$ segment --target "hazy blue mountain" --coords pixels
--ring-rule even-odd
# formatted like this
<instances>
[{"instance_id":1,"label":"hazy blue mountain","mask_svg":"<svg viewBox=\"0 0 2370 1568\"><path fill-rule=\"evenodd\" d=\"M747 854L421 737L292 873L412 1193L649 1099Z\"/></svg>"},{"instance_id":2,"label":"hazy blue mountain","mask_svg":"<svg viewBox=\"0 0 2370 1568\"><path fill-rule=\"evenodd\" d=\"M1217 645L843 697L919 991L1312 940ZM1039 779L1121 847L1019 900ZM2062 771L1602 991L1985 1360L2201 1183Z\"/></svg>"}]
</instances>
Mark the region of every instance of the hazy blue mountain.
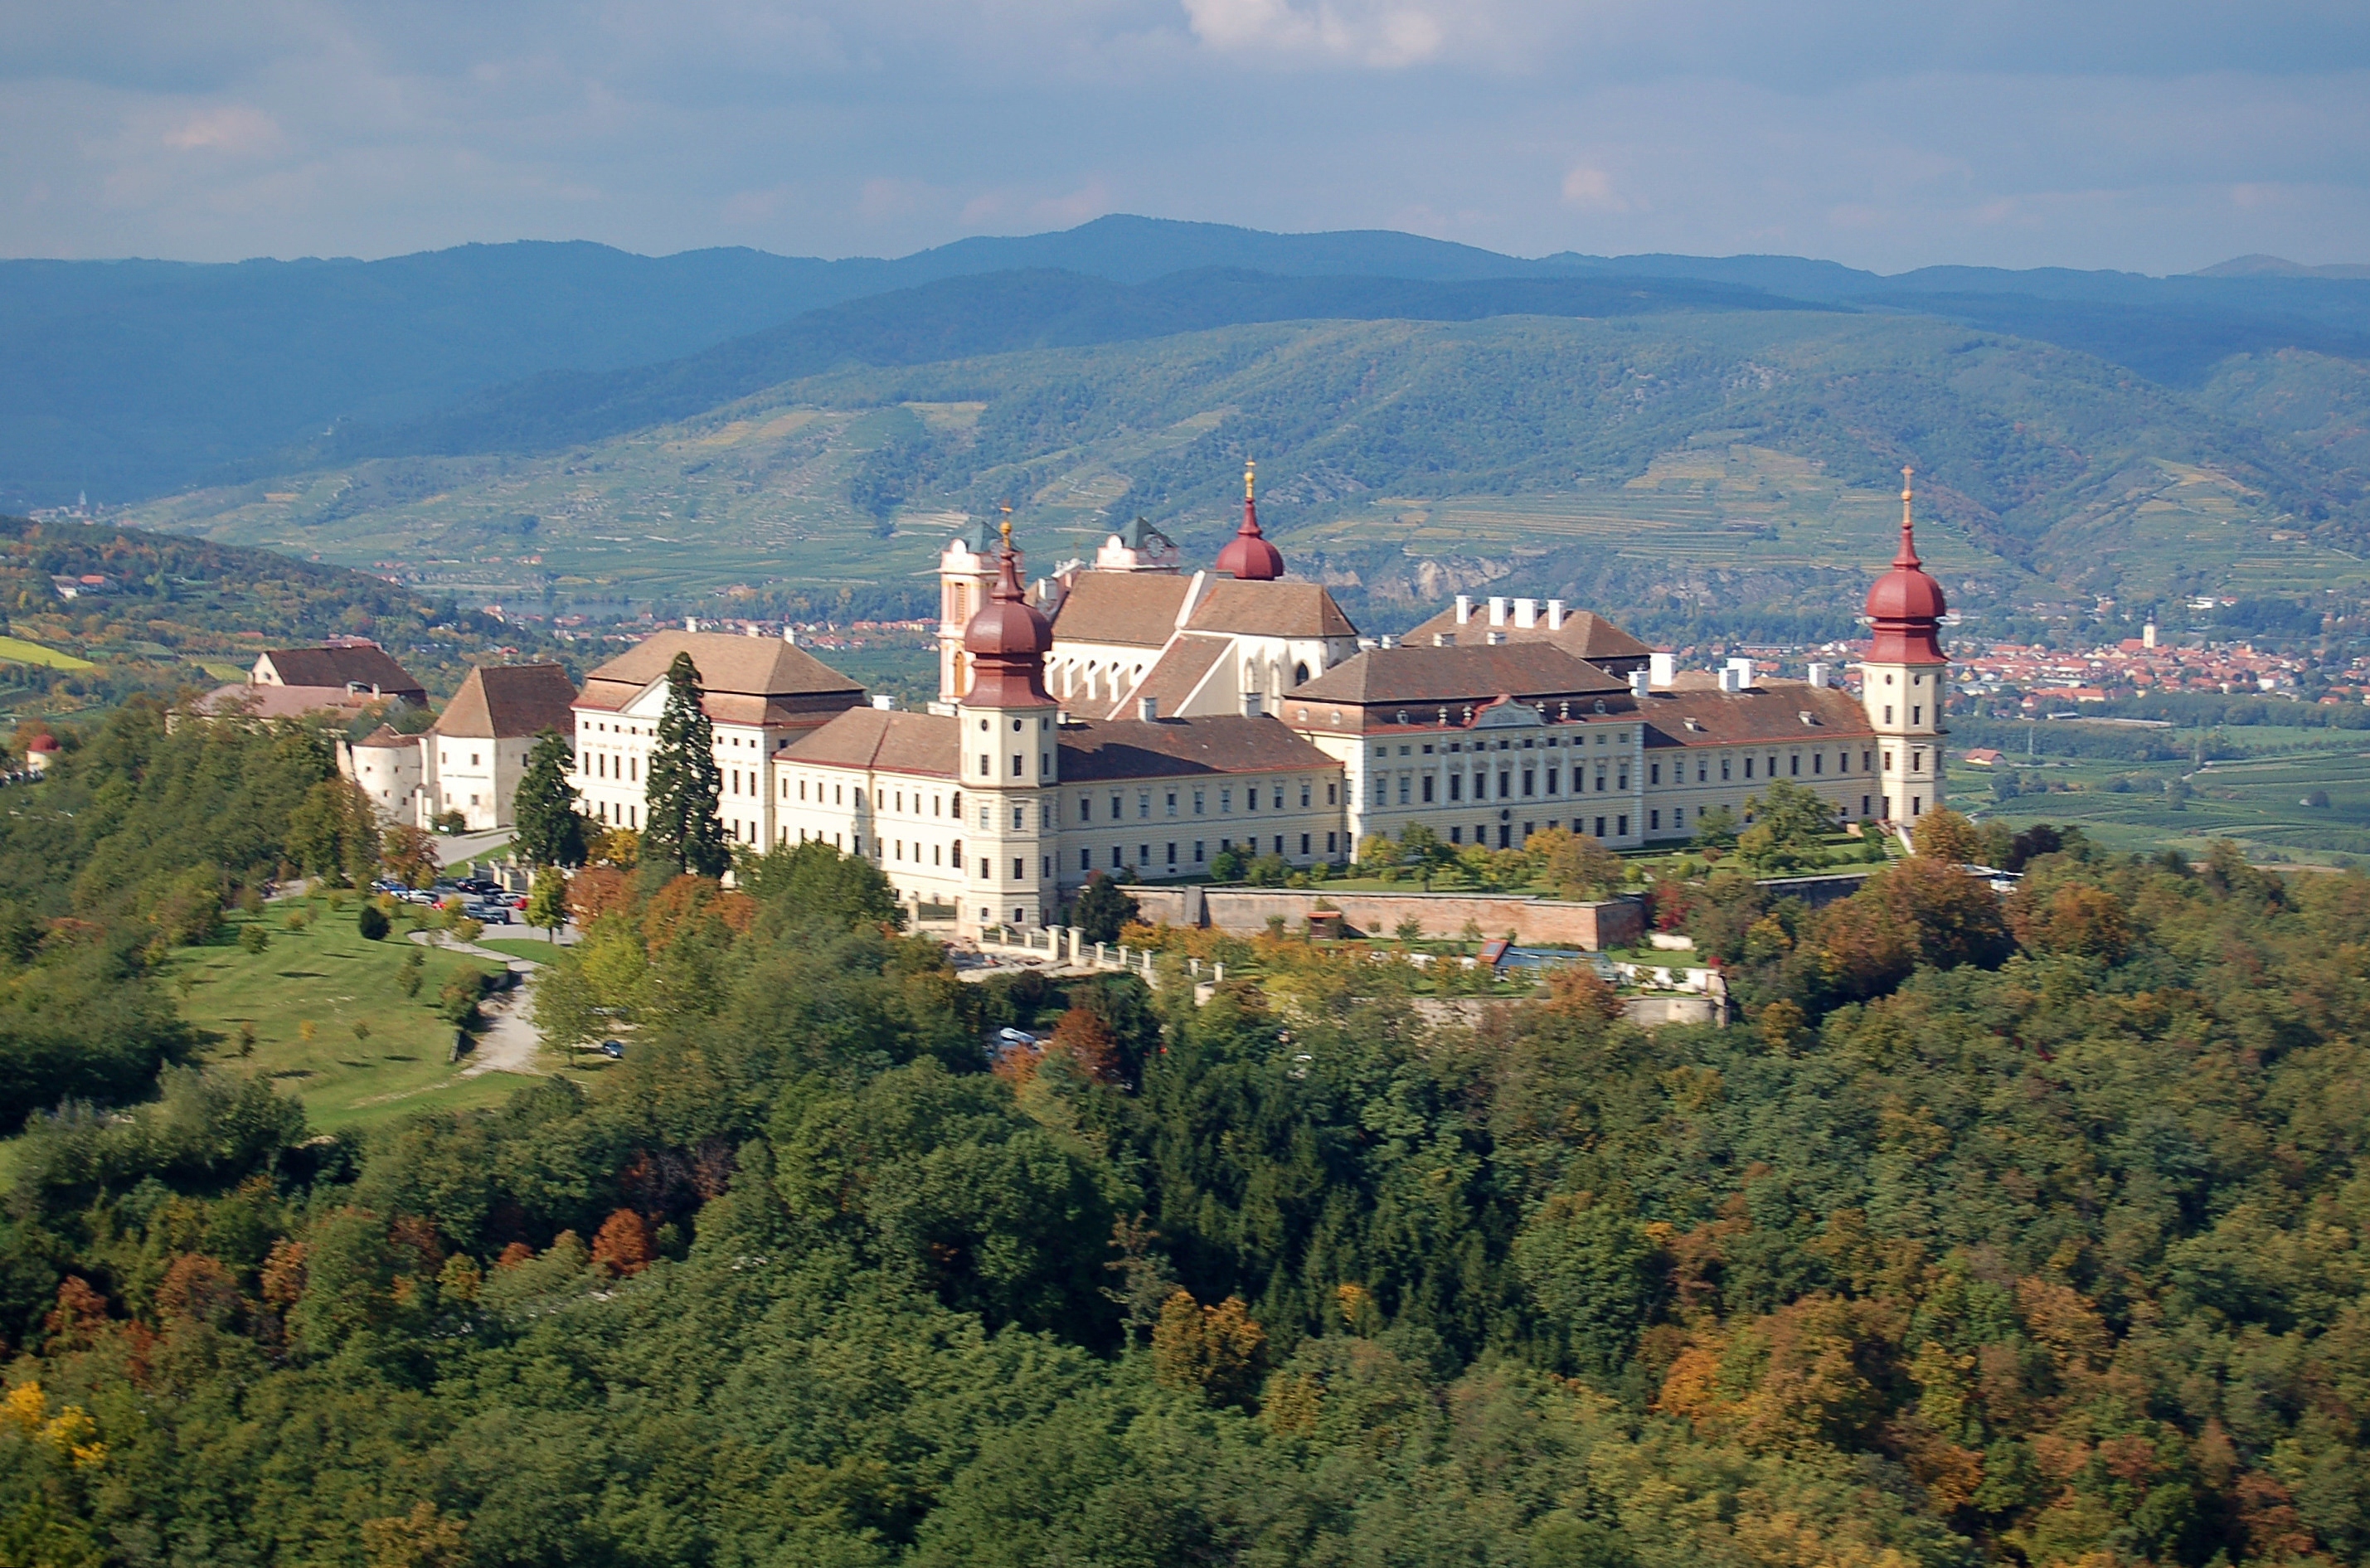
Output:
<instances>
[{"instance_id":1,"label":"hazy blue mountain","mask_svg":"<svg viewBox=\"0 0 2370 1568\"><path fill-rule=\"evenodd\" d=\"M551 450L689 416L773 386L845 365L917 365L1022 350L1141 340L1233 325L1311 319L1463 321L1506 316L1613 317L1677 310L1792 310L1812 308L1754 290L1693 281L1569 277L1434 282L1396 278L1291 278L1208 268L1131 285L1068 271L1033 270L955 278L834 306L665 363L610 372L552 372L488 393L448 412L387 428L352 427L268 460L282 469L382 456Z\"/></svg>"},{"instance_id":2,"label":"hazy blue mountain","mask_svg":"<svg viewBox=\"0 0 2370 1568\"><path fill-rule=\"evenodd\" d=\"M1426 284L1643 287L1651 308L1690 308L1713 297L1672 291L1690 285L1929 315L2083 349L2177 386L2201 385L2226 356L2294 350L2357 358L2370 340L2370 281L2250 264L2171 280L2113 272L1933 268L1890 278L1829 262L1785 257L1513 257L1388 230L1284 236L1219 225L1112 215L1059 234L971 238L903 258L825 260L719 248L648 259L586 243L475 246L374 261L321 259L230 263L0 261L0 505L52 505L85 489L100 501L131 500L240 472L339 425L411 431L445 447L461 439L524 440L559 409L675 407L700 378L777 359L798 367L827 350L863 363L896 363L933 332L951 352L988 352L999 343L1110 341L1155 330L1165 314L1186 329L1299 311L1310 318L1371 319L1390 308L1432 320L1526 308L1512 296L1392 295L1354 281ZM915 325L863 313L791 327L809 312L957 279L1052 271L1139 288L1181 274L1262 273L1266 285L1180 284L1164 295L1028 306L1016 321L951 319L966 300L993 314L1007 308L1012 283L911 304L924 315ZM1544 314L1605 314L1582 294L1539 295ZM635 366L650 367L627 386L598 379ZM456 435L470 420L486 423L489 438ZM1294 292L1277 280L1322 282Z\"/></svg>"}]
</instances>

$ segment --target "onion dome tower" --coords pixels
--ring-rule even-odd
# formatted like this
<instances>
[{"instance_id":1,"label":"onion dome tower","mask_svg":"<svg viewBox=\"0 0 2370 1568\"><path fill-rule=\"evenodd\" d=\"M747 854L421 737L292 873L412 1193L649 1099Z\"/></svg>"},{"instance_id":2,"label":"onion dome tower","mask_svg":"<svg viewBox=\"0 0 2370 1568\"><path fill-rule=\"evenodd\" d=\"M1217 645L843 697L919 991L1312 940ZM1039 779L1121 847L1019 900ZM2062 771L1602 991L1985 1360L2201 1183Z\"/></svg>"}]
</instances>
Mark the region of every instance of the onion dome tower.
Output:
<instances>
[{"instance_id":1,"label":"onion dome tower","mask_svg":"<svg viewBox=\"0 0 2370 1568\"><path fill-rule=\"evenodd\" d=\"M1263 536L1256 513L1254 490L1255 463L1246 463L1244 516L1236 536L1222 549L1215 562L1215 570L1242 581L1273 581L1282 577L1284 564L1278 549Z\"/></svg>"},{"instance_id":2,"label":"onion dome tower","mask_svg":"<svg viewBox=\"0 0 2370 1568\"><path fill-rule=\"evenodd\" d=\"M1054 863L1058 739L1055 705L1043 685L1044 659L1053 643L1051 623L1026 598L1007 506L995 578L986 603L965 628L962 647L972 672L969 689L955 705L959 775L966 787L961 798L970 856L959 924L973 931L996 924L1033 929L1054 917L1058 899Z\"/></svg>"},{"instance_id":3,"label":"onion dome tower","mask_svg":"<svg viewBox=\"0 0 2370 1568\"><path fill-rule=\"evenodd\" d=\"M961 643L972 674L965 704L973 707L1004 707L1051 704L1052 699L1043 688L1043 661L1053 643L1052 627L1045 616L1028 602L1019 575L1019 556L1012 545L1008 507L1004 522L996 573L984 604L965 628Z\"/></svg>"},{"instance_id":4,"label":"onion dome tower","mask_svg":"<svg viewBox=\"0 0 2370 1568\"><path fill-rule=\"evenodd\" d=\"M1873 634L1862 664L1864 706L1881 745L1882 816L1904 825L1943 801L1942 709L1947 684L1948 659L1939 641L1939 623L1948 607L1940 584L1924 570L1914 543L1912 468L1904 467L1900 546L1889 570L1871 586L1865 604Z\"/></svg>"}]
</instances>

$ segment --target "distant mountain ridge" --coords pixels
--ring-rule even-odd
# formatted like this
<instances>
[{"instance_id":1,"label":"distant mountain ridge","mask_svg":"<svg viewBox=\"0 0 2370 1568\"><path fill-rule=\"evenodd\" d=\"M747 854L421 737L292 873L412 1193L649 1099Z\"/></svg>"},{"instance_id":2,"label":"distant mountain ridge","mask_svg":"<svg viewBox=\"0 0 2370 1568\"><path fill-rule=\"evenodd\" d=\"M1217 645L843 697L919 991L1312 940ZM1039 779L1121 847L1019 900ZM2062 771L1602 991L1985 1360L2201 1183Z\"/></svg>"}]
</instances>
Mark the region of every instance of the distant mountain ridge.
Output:
<instances>
[{"instance_id":1,"label":"distant mountain ridge","mask_svg":"<svg viewBox=\"0 0 2370 1568\"><path fill-rule=\"evenodd\" d=\"M2109 272L1930 268L1889 278L1829 262L1781 257L1517 257L1390 230L1283 235L1215 225L1113 215L1058 234L966 239L903 258L825 260L719 248L648 259L586 243L480 245L374 261L320 259L232 263L0 261L0 506L56 505L85 490L104 502L151 495L242 472L339 425L446 442L473 417L494 437L512 440L534 425L495 414L546 396L628 415L636 398L658 398L687 362L716 350L699 375L777 351L777 329L813 345L841 335L856 363L893 363L895 323L869 348L846 338L858 316L789 326L811 312L957 279L1008 275L974 294L991 313L1039 285L1009 279L1053 271L1133 289L1217 272L1260 274L1266 285L1174 283L1170 301L1127 304L1147 324L1167 309L1188 329L1274 317L1288 303L1312 318L1369 319L1386 306L1434 320L1506 312L1410 290L1391 297L1356 280L1441 286L1525 283L1646 288L1653 308L1703 309L1712 298L1677 286L1726 288L1729 308L1787 308L1791 301L1928 315L2082 349L2174 386L2194 386L2229 354L2296 349L2353 359L2370 355L2370 282L2345 269L2271 270L2235 262L2182 279ZM1026 317L1043 342L1080 341L1063 331L1126 332L1107 305ZM1547 314L1584 313L1576 294L1542 294ZM984 345L1015 333L993 318L965 329ZM605 388L581 378L639 372ZM1280 280L1333 280L1297 292Z\"/></svg>"}]
</instances>

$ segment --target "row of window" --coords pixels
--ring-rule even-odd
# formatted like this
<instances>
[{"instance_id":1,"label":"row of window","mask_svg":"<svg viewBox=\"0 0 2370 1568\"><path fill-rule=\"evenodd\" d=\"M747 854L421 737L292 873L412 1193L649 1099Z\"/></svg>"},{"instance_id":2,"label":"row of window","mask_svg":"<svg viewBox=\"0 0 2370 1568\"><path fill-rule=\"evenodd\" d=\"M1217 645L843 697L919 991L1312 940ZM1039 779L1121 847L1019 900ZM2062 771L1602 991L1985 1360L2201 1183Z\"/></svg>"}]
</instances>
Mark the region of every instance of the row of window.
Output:
<instances>
[{"instance_id":1,"label":"row of window","mask_svg":"<svg viewBox=\"0 0 2370 1568\"><path fill-rule=\"evenodd\" d=\"M1207 840L1193 840L1189 845L1176 841L1165 842L1156 861L1153 844L1112 844L1107 847L1108 869L1117 871L1132 869L1142 874L1162 866L1172 874L1187 864L1198 870L1207 866L1210 852ZM1217 840L1217 853L1233 851L1249 859L1265 853L1306 859L1316 855L1316 836L1312 832L1294 835L1251 836L1238 844L1229 837ZM1341 835L1338 831L1324 834L1323 854L1329 858L1342 853ZM1078 852L1078 870L1083 873L1096 870L1096 848L1081 847ZM1183 851L1190 848L1190 860L1183 859Z\"/></svg>"},{"instance_id":2,"label":"row of window","mask_svg":"<svg viewBox=\"0 0 2370 1568\"><path fill-rule=\"evenodd\" d=\"M1521 799L1560 794L1560 767L1551 765L1544 768L1544 790L1540 787L1542 770L1536 767L1501 768L1497 773L1497 799L1514 799L1518 777ZM1397 804L1434 803L1439 775L1428 772L1423 774L1401 773L1397 778ZM1595 792L1606 792L1610 777L1615 789L1626 792L1629 787L1629 770L1626 759L1608 774L1607 765L1600 763L1593 778ZM1467 778L1462 770L1446 773L1446 801L1453 803L1467 800ZM1470 777L1470 798L1477 801L1490 800L1490 771L1478 768ZM1379 806L1391 804L1391 778L1380 774L1374 779L1373 804ZM1573 793L1588 792L1581 767L1574 765L1571 780Z\"/></svg>"}]
</instances>

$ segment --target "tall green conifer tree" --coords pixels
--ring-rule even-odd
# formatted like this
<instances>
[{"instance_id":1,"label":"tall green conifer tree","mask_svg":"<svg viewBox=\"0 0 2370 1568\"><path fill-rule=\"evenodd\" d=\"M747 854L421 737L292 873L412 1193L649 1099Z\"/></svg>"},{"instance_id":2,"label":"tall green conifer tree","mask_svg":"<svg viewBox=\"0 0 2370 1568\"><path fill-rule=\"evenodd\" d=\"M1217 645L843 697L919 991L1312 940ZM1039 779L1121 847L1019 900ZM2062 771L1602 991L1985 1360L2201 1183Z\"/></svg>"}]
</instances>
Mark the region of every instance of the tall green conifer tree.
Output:
<instances>
[{"instance_id":1,"label":"tall green conifer tree","mask_svg":"<svg viewBox=\"0 0 2370 1568\"><path fill-rule=\"evenodd\" d=\"M712 726L704 711L699 674L688 652L678 652L667 671L668 692L648 771L641 857L644 863L661 862L700 876L719 876L731 860L718 812L722 777L714 758Z\"/></svg>"},{"instance_id":2,"label":"tall green conifer tree","mask_svg":"<svg viewBox=\"0 0 2370 1568\"><path fill-rule=\"evenodd\" d=\"M555 732L546 730L536 739L514 797L514 852L528 865L578 867L586 859L587 833L583 816L575 809L573 790L567 778L573 756L569 744Z\"/></svg>"}]
</instances>

